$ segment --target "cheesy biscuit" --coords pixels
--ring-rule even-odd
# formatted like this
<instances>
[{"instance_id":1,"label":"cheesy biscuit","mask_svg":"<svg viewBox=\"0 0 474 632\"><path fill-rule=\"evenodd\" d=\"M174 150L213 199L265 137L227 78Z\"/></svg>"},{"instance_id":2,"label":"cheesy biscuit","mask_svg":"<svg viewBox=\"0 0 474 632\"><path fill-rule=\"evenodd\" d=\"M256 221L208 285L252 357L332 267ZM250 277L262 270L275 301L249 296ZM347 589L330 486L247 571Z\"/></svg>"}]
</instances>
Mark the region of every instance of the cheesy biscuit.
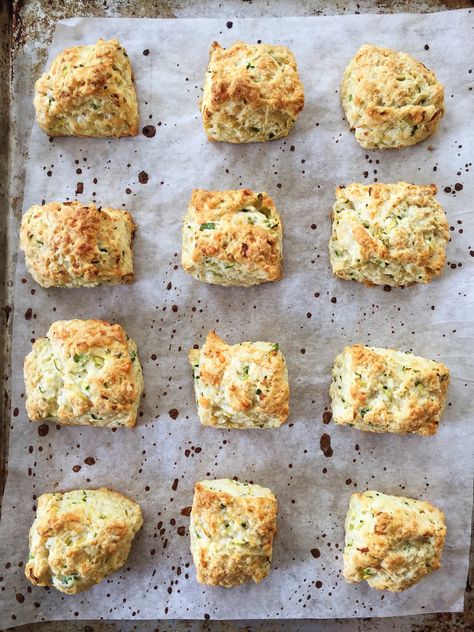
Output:
<instances>
[{"instance_id":1,"label":"cheesy biscuit","mask_svg":"<svg viewBox=\"0 0 474 632\"><path fill-rule=\"evenodd\" d=\"M210 191L195 189L192 194L187 213L183 220L182 237L182 263L184 270L198 280L209 283L227 286L233 285L248 286L281 279L282 274L282 223L272 199L265 193L256 193L248 189L220 191Z\"/></svg>"},{"instance_id":2,"label":"cheesy biscuit","mask_svg":"<svg viewBox=\"0 0 474 632\"><path fill-rule=\"evenodd\" d=\"M333 418L336 423L355 427L361 430L373 432L413 433L424 436L436 434L445 405L449 381L449 370L441 363L396 350L353 345L345 348L336 358L332 373L333 379L330 388Z\"/></svg>"},{"instance_id":3,"label":"cheesy biscuit","mask_svg":"<svg viewBox=\"0 0 474 632\"><path fill-rule=\"evenodd\" d=\"M37 339L25 360L24 369L26 392L26 408L31 421L47 420L66 425L87 425L99 427L131 427L135 425L143 384L142 372L135 342L128 337L120 325L98 320L66 320L54 322L44 338Z\"/></svg>"},{"instance_id":4,"label":"cheesy biscuit","mask_svg":"<svg viewBox=\"0 0 474 632\"><path fill-rule=\"evenodd\" d=\"M449 239L449 227L445 213L435 197L436 185L414 185L402 182L391 184L378 183L370 185L354 183L336 189L336 199L332 215L332 232L329 244L330 261L334 274L341 278L363 282L367 285L384 284L391 286L404 286L415 283L428 283L442 272L446 257L446 246Z\"/></svg>"},{"instance_id":5,"label":"cheesy biscuit","mask_svg":"<svg viewBox=\"0 0 474 632\"><path fill-rule=\"evenodd\" d=\"M403 497L387 495L376 491L352 494L345 524L344 577L350 584L364 580L373 588L395 592L400 592L412 586L428 574L439 568L446 532L444 514L428 502Z\"/></svg>"},{"instance_id":6,"label":"cheesy biscuit","mask_svg":"<svg viewBox=\"0 0 474 632\"><path fill-rule=\"evenodd\" d=\"M289 412L289 389L287 368L284 357L276 343L266 342L245 342L234 345L227 344L211 331L201 349L190 349L189 360L193 367L195 391L200 421L203 425L224 428L272 428L280 426L287 420Z\"/></svg>"},{"instance_id":7,"label":"cheesy biscuit","mask_svg":"<svg viewBox=\"0 0 474 632\"><path fill-rule=\"evenodd\" d=\"M60 591L67 594L75 594L88 589L123 566L129 554L133 538L143 524L142 512L139 505L121 494L106 488L99 489L75 490L63 493L47 493L39 496L36 517L29 534L30 548L29 558L25 568L26 577L34 584L40 586L53 586Z\"/></svg>"},{"instance_id":8,"label":"cheesy biscuit","mask_svg":"<svg viewBox=\"0 0 474 632\"><path fill-rule=\"evenodd\" d=\"M375 149L400 148L416 144L435 132L444 113L444 89L433 73L421 63L406 53L370 45L363 45L356 54L345 70L341 86L341 98L346 117L351 129L355 130L355 138L364 149Z\"/></svg>"},{"instance_id":9,"label":"cheesy biscuit","mask_svg":"<svg viewBox=\"0 0 474 632\"><path fill-rule=\"evenodd\" d=\"M201 108L204 127L209 140L236 143L261 142L286 137L296 121L298 115L304 107L304 90L299 77L295 57L287 47L264 44L246 44L239 41L226 50L215 41L210 48L210 60L205 79Z\"/></svg>"},{"instance_id":10,"label":"cheesy biscuit","mask_svg":"<svg viewBox=\"0 0 474 632\"><path fill-rule=\"evenodd\" d=\"M72 47L61 52L54 60L50 68L36 81L34 102L38 125L50 136L115 137L135 136L138 132L138 107L131 66L127 53L116 39L105 41L100 39L93 45Z\"/></svg>"},{"instance_id":11,"label":"cheesy biscuit","mask_svg":"<svg viewBox=\"0 0 474 632\"><path fill-rule=\"evenodd\" d=\"M76 201L62 203L52 202L42 206L34 205L22 217L20 233L20 245L25 254L26 267L35 280L43 287L90 287L104 284L111 285L130 282L134 280L133 265L132 240L136 227L129 211L105 207L97 207L92 203L84 205Z\"/></svg>"},{"instance_id":12,"label":"cheesy biscuit","mask_svg":"<svg viewBox=\"0 0 474 632\"><path fill-rule=\"evenodd\" d=\"M258 485L238 482L227 479L209 480L196 483L191 514L190 531L191 548L198 582L208 585L230 587L237 586L251 580L257 583L266 577L270 570L273 538L276 532L277 500L271 490Z\"/></svg>"}]
</instances>

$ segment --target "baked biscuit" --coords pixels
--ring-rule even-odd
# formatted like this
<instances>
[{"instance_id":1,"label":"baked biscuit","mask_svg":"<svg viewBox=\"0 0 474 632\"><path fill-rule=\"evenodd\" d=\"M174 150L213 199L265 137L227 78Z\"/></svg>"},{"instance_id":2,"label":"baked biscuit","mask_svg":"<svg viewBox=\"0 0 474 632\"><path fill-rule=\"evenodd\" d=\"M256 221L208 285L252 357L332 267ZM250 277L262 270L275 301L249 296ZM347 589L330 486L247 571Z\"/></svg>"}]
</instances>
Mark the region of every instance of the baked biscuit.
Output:
<instances>
[{"instance_id":1,"label":"baked biscuit","mask_svg":"<svg viewBox=\"0 0 474 632\"><path fill-rule=\"evenodd\" d=\"M336 423L355 427L365 431L374 432L413 433L424 436L436 434L445 404L449 382L449 370L441 363L396 350L355 345L344 349L336 358L332 373L333 379L330 389L333 417Z\"/></svg>"},{"instance_id":2,"label":"baked biscuit","mask_svg":"<svg viewBox=\"0 0 474 632\"><path fill-rule=\"evenodd\" d=\"M50 69L36 81L34 102L38 125L50 136L115 137L135 136L138 132L138 107L131 66L127 53L116 39L105 41L101 39L94 45L72 47L61 52L54 60Z\"/></svg>"},{"instance_id":3,"label":"baked biscuit","mask_svg":"<svg viewBox=\"0 0 474 632\"><path fill-rule=\"evenodd\" d=\"M32 207L23 215L20 233L20 246L25 253L26 267L33 277L42 287L89 287L106 284L112 285L134 281L133 266L132 240L136 227L130 214L125 210L102 207L97 208L93 203L85 205L74 201L65 203L53 202L42 206L36 205Z\"/></svg>"},{"instance_id":4,"label":"baked biscuit","mask_svg":"<svg viewBox=\"0 0 474 632\"><path fill-rule=\"evenodd\" d=\"M444 514L428 502L397 496L393 496L374 491L352 494L345 523L344 578L350 583L365 580L373 588L395 592L400 592L409 588L419 581L426 575L439 568L446 532Z\"/></svg>"},{"instance_id":5,"label":"baked biscuit","mask_svg":"<svg viewBox=\"0 0 474 632\"><path fill-rule=\"evenodd\" d=\"M88 490L75 490L64 493L47 493L39 496L36 518L29 533L30 549L29 558L25 568L26 577L34 584L40 586L53 586L60 591L67 594L75 594L86 590L123 566L129 554L133 538L143 523L142 513L139 505L121 494L106 488Z\"/></svg>"},{"instance_id":6,"label":"baked biscuit","mask_svg":"<svg viewBox=\"0 0 474 632\"><path fill-rule=\"evenodd\" d=\"M200 281L227 286L234 285L249 286L280 279L282 274L282 226L280 217L271 198L265 193L256 193L248 189L220 191L210 191L195 189L192 194L187 213L183 221L182 263L184 270Z\"/></svg>"},{"instance_id":7,"label":"baked biscuit","mask_svg":"<svg viewBox=\"0 0 474 632\"><path fill-rule=\"evenodd\" d=\"M54 322L45 337L36 340L31 351L25 360L24 369L26 392L26 409L31 421L47 420L66 425L87 425L99 427L131 427L135 425L143 384L142 372L135 342L128 337L120 325L98 320L71 320Z\"/></svg>"},{"instance_id":8,"label":"baked biscuit","mask_svg":"<svg viewBox=\"0 0 474 632\"><path fill-rule=\"evenodd\" d=\"M237 586L251 580L257 583L266 577L269 572L272 555L272 544L276 529L277 501L270 489L252 484L237 482L227 479L209 480L196 483L191 514L190 531L191 548L198 582L208 585L230 587Z\"/></svg>"},{"instance_id":9,"label":"baked biscuit","mask_svg":"<svg viewBox=\"0 0 474 632\"><path fill-rule=\"evenodd\" d=\"M354 183L336 189L336 201L333 208L332 221L332 233L329 244L330 260L334 274L339 277L363 282L367 285L384 284L391 286L404 286L414 283L429 283L436 276L440 275L444 266L446 245L449 240L449 227L444 211L434 196L437 190L436 185L425 185L419 186L401 182L393 184L380 184L365 185Z\"/></svg>"},{"instance_id":10,"label":"baked biscuit","mask_svg":"<svg viewBox=\"0 0 474 632\"><path fill-rule=\"evenodd\" d=\"M298 115L304 107L304 91L299 77L295 58L291 51L283 46L274 46L266 44L246 44L239 41L226 50L215 41L210 48L210 60L206 75L201 106L204 127L209 140L236 143L261 142L286 137L296 121Z\"/></svg>"},{"instance_id":11,"label":"baked biscuit","mask_svg":"<svg viewBox=\"0 0 474 632\"><path fill-rule=\"evenodd\" d=\"M341 98L347 121L355 133L356 139L363 148L376 149L399 148L416 144L435 132L444 113L444 89L433 73L417 60L405 53L363 44L345 70L341 86Z\"/></svg>"},{"instance_id":12,"label":"baked biscuit","mask_svg":"<svg viewBox=\"0 0 474 632\"><path fill-rule=\"evenodd\" d=\"M276 343L266 342L245 342L234 345L227 344L211 331L201 349L190 349L189 360L193 367L195 390L199 417L202 425L223 428L274 428L280 426L287 420L289 412L289 394L288 373L284 357Z\"/></svg>"}]
</instances>

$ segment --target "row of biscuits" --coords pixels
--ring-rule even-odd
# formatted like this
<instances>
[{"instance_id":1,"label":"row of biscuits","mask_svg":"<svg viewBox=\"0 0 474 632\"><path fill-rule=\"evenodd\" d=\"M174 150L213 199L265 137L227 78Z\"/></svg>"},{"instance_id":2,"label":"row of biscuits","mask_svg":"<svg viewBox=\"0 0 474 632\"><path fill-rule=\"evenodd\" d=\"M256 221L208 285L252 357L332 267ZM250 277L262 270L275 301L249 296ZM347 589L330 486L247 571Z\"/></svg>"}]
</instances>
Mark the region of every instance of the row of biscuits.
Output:
<instances>
[{"instance_id":1,"label":"row of biscuits","mask_svg":"<svg viewBox=\"0 0 474 632\"><path fill-rule=\"evenodd\" d=\"M32 421L50 421L61 424L115 428L135 426L144 383L136 345L120 325L98 320L69 320L53 322L45 337L37 339L25 360L24 369L27 413ZM449 371L442 363L395 350L354 345L345 349L335 358L330 389L333 417L336 423L374 432L414 433L425 436L436 434L445 403L449 381ZM202 348L195 346L188 355L193 369L195 395L199 417L202 425L223 428L277 428L287 420L289 413L289 386L287 365L277 342L244 342L230 346L211 330Z\"/></svg>"},{"instance_id":2,"label":"row of biscuits","mask_svg":"<svg viewBox=\"0 0 474 632\"><path fill-rule=\"evenodd\" d=\"M397 286L429 282L441 273L446 259L445 252L449 236L449 228L445 213L435 197L436 185L419 186L400 182L395 184L376 183L369 185L355 183L337 188L332 215L332 232L329 243L330 260L334 274L339 278L360 281L368 285L379 284ZM256 193L249 189L218 191L194 189L182 227L182 268L197 279L211 284L249 286L280 279L282 275L283 235L282 219L268 193ZM20 233L20 246L24 250L27 269L42 287L73 287L128 283L134 280L132 244L136 226L129 211L72 202L33 205L23 216Z\"/></svg>"},{"instance_id":3,"label":"row of biscuits","mask_svg":"<svg viewBox=\"0 0 474 632\"><path fill-rule=\"evenodd\" d=\"M30 553L25 569L26 576L34 585L51 586L66 594L75 594L91 588L124 565L128 557L133 539L143 524L143 516L139 505L122 494L105 488L42 494L38 499L37 515L30 531ZM371 491L352 494L345 522L345 544L343 558L343 575L349 583L365 580L372 588L399 592L411 587L425 576L439 568L446 532L444 514L428 502ZM277 499L269 488L228 479L198 481L195 486L189 529L191 548L198 582L212 586L235 587L252 580L258 583L269 574L272 556L273 540L276 533Z\"/></svg>"},{"instance_id":4,"label":"row of biscuits","mask_svg":"<svg viewBox=\"0 0 474 632\"><path fill-rule=\"evenodd\" d=\"M54 322L45 338L38 338L25 362L27 409L31 419L109 427L134 426L144 382L135 345L120 326L100 321L73 321ZM443 267L448 236L445 214L434 198L436 188L401 184L388 185L352 185L337 189L330 249L333 272L342 278L395 285L430 281ZM89 588L123 565L143 520L138 504L107 488L45 494L38 499L37 517L30 531L30 555L25 574L35 584L52 585L69 595ZM226 50L214 42L200 106L208 140L237 143L266 141L287 136L304 104L304 93L293 54L283 46L237 44ZM445 401L450 372L441 364L396 351L354 345L336 358L331 393L335 422L371 431L435 433ZM197 279L224 285L252 285L280 278L282 263L282 222L270 197L247 190L219 192L195 191L183 224L182 267ZM74 287L130 282L133 278L132 238L135 226L129 212L72 202L33 207L22 219L21 241L29 271L41 285ZM359 143L366 148L399 148L417 143L435 132L444 111L444 91L431 71L405 53L364 45L346 68L340 89L347 119ZM36 84L35 106L39 125L50 135L118 137L138 134L138 107L129 58L116 39L64 50ZM428 503L369 491L352 496L346 520L344 575L348 582L366 580L372 587L396 591L405 589L439 566L446 531L443 514ZM234 586L249 580L260 581L269 573L278 504L270 489L226 479L196 483L190 528L191 547L198 581L211 585ZM203 347L190 350L199 418L204 425L238 428L266 428L280 426L288 417L289 386L285 360L276 343L260 342L228 345L211 331Z\"/></svg>"},{"instance_id":5,"label":"row of biscuits","mask_svg":"<svg viewBox=\"0 0 474 632\"><path fill-rule=\"evenodd\" d=\"M211 47L200 106L205 130L209 140L236 143L262 142L287 137L304 105L304 92L293 53L284 46L238 42L226 50L215 41ZM444 113L444 89L430 70L408 54L370 45L363 45L347 66L341 82L341 100L347 120L361 146L368 149L400 148L416 144L435 132ZM137 135L138 131L138 105L130 61L126 51L117 40L100 40L94 45L73 47L65 50L55 58L49 70L36 82L34 102L39 126L50 136L121 137Z\"/></svg>"}]
</instances>

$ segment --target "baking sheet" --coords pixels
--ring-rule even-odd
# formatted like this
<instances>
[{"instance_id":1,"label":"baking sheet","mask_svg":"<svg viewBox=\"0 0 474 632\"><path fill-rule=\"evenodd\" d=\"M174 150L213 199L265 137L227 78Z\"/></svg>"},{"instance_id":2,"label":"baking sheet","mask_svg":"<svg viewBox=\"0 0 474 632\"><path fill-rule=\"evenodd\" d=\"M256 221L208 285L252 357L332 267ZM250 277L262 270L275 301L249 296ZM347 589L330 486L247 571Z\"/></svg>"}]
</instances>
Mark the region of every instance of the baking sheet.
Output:
<instances>
[{"instance_id":1,"label":"baking sheet","mask_svg":"<svg viewBox=\"0 0 474 632\"><path fill-rule=\"evenodd\" d=\"M47 619L88 618L273 618L379 616L461 610L468 560L472 486L468 405L473 374L471 304L472 156L473 124L466 114L472 106L472 15L468 10L440 14L237 20L173 20L75 19L59 23L49 59L66 46L93 42L99 37L118 37L126 47L135 69L142 127L155 126L156 136L119 140L48 139L35 125L32 136L23 209L42 200L71 199L128 207L139 225L135 246L137 282L131 286L75 290L44 290L31 281L19 256L16 282L9 470L0 535L3 592L0 601L5 623L12 625ZM329 213L336 184L373 180L436 182L453 231L445 274L430 286L385 290L334 280L328 264ZM22 363L33 339L44 334L52 320L97 317L120 322L138 344L147 386L136 429L108 431L29 424L24 409ZM30 586L23 576L29 526L34 518L35 497L48 490L108 485L137 499L144 509L145 524L123 569L87 593L72 597ZM449 403L438 435L432 438L373 435L324 423L332 360L344 345L353 342L402 348L445 362L452 370ZM206 142L197 108L209 45L215 38L226 46L238 39L287 44L295 52L306 93L306 107L289 139L261 145L233 146ZM209 287L186 276L179 266L180 224L192 187L235 188L243 186L269 191L283 215L285 231L285 278L281 282L249 289ZM359 46L367 41L409 51L434 70L446 88L447 111L438 134L421 145L399 152L368 152L359 148L344 122L337 91L343 68ZM374 591L364 585L347 586L341 577L344 517L351 492L369 488L428 499L447 513L448 533L442 568L413 589L398 595ZM195 582L189 547L186 516L195 480L232 475L268 486L277 494L280 507L271 574L262 584L229 590L200 586ZM201 427L197 419L187 349L201 342L211 327L232 343L242 340L278 340L287 359L292 390L290 424L274 431L242 432ZM329 436L332 452L320 447Z\"/></svg>"}]
</instances>

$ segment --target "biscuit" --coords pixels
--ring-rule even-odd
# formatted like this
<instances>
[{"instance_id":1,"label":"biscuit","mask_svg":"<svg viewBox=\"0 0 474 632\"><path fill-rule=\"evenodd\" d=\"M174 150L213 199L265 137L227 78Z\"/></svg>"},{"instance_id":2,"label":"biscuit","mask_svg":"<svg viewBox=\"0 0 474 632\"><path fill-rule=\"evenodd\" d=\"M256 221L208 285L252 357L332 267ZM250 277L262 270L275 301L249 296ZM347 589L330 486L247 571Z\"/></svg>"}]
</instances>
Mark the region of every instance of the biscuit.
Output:
<instances>
[{"instance_id":1,"label":"biscuit","mask_svg":"<svg viewBox=\"0 0 474 632\"><path fill-rule=\"evenodd\" d=\"M341 98L347 121L355 133L356 139L363 148L370 149L400 148L413 145L427 138L435 132L444 113L444 89L433 73L417 60L405 53L386 48L380 48L370 45L363 45L356 54L345 70L341 86Z\"/></svg>"},{"instance_id":2,"label":"biscuit","mask_svg":"<svg viewBox=\"0 0 474 632\"><path fill-rule=\"evenodd\" d=\"M29 534L30 550L29 558L25 568L25 575L36 586L53 586L58 590L67 594L75 594L88 589L123 566L129 554L133 538L143 524L142 512L139 505L121 494L106 488L75 490L64 493L47 493L39 496L36 517Z\"/></svg>"},{"instance_id":3,"label":"biscuit","mask_svg":"<svg viewBox=\"0 0 474 632\"><path fill-rule=\"evenodd\" d=\"M281 425L287 420L289 412L289 394L288 373L284 357L276 343L266 342L245 342L234 345L227 344L211 331L201 349L190 349L189 360L193 367L195 391L199 417L202 425L223 428L239 428L243 429L262 428L274 428Z\"/></svg>"},{"instance_id":4,"label":"biscuit","mask_svg":"<svg viewBox=\"0 0 474 632\"><path fill-rule=\"evenodd\" d=\"M304 90L298 74L295 57L289 49L283 46L274 46L266 44L246 44L239 41L226 50L215 41L210 48L210 60L205 79L201 106L204 128L209 140L236 143L261 142L278 139L287 136L304 106Z\"/></svg>"},{"instance_id":5,"label":"biscuit","mask_svg":"<svg viewBox=\"0 0 474 632\"><path fill-rule=\"evenodd\" d=\"M365 580L373 588L395 592L400 592L409 588L419 581L426 575L439 568L446 532L444 514L428 502L397 496L393 496L374 491L352 494L345 523L344 576L347 582L353 583Z\"/></svg>"},{"instance_id":6,"label":"biscuit","mask_svg":"<svg viewBox=\"0 0 474 632\"><path fill-rule=\"evenodd\" d=\"M248 189L221 191L210 191L195 189L192 194L187 213L183 220L182 237L182 263L184 270L198 280L209 283L227 286L233 285L248 286L281 279L282 274L282 222L272 200L266 193L256 193Z\"/></svg>"},{"instance_id":7,"label":"biscuit","mask_svg":"<svg viewBox=\"0 0 474 632\"><path fill-rule=\"evenodd\" d=\"M36 81L34 102L38 125L50 136L115 137L135 136L138 132L138 107L131 66L127 53L116 39L105 41L101 39L94 45L72 47L61 52L54 60L50 69Z\"/></svg>"},{"instance_id":8,"label":"biscuit","mask_svg":"<svg viewBox=\"0 0 474 632\"><path fill-rule=\"evenodd\" d=\"M135 342L128 337L120 325L98 320L69 320L54 322L44 338L39 338L34 342L32 350L25 359L24 372L26 391L26 407L29 418L33 421L47 420L66 425L87 425L99 427L131 427L135 425L143 384L142 372Z\"/></svg>"},{"instance_id":9,"label":"biscuit","mask_svg":"<svg viewBox=\"0 0 474 632\"><path fill-rule=\"evenodd\" d=\"M330 259L333 272L337 277L363 282L367 285L385 284L391 286L404 286L415 283L428 283L442 272L446 257L445 251L449 236L449 228L445 213L435 197L436 185L415 185L399 182L392 184L380 184L365 185L354 183L336 189L336 199L332 215L332 232L329 244Z\"/></svg>"},{"instance_id":10,"label":"biscuit","mask_svg":"<svg viewBox=\"0 0 474 632\"><path fill-rule=\"evenodd\" d=\"M208 585L230 587L237 586L251 580L257 583L266 577L269 572L272 555L272 543L276 530L277 500L271 490L254 484L242 483L227 479L209 480L196 483L191 514L190 531L191 550L196 570L197 581Z\"/></svg>"},{"instance_id":11,"label":"biscuit","mask_svg":"<svg viewBox=\"0 0 474 632\"><path fill-rule=\"evenodd\" d=\"M25 254L26 267L35 280L43 287L91 287L104 284L112 285L134 281L133 265L132 240L136 227L130 214L125 210L102 207L97 208L93 203L85 205L74 201L65 203L53 202L42 206L36 205L30 208L22 217L20 233L20 245Z\"/></svg>"},{"instance_id":12,"label":"biscuit","mask_svg":"<svg viewBox=\"0 0 474 632\"><path fill-rule=\"evenodd\" d=\"M374 432L413 433L424 436L436 434L445 404L449 382L449 370L441 363L396 350L355 345L344 349L336 358L332 373L333 379L330 388L333 418L336 423L355 427L365 431Z\"/></svg>"}]
</instances>

